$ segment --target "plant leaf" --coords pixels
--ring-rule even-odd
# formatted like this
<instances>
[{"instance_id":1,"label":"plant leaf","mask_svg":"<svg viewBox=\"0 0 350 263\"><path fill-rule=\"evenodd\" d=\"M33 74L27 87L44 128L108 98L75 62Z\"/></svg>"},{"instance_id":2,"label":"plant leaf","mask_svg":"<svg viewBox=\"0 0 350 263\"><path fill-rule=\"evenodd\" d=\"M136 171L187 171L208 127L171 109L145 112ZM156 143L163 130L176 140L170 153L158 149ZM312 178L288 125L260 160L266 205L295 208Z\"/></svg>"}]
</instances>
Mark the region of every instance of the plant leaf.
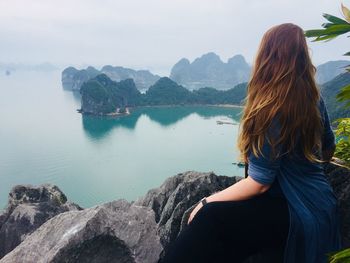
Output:
<instances>
[{"instance_id":1,"label":"plant leaf","mask_svg":"<svg viewBox=\"0 0 350 263\"><path fill-rule=\"evenodd\" d=\"M328 256L330 256L330 263L339 263L344 262L342 263L349 262L348 260L350 259L350 249L346 249L344 250L339 251L336 253L328 253Z\"/></svg>"},{"instance_id":2,"label":"plant leaf","mask_svg":"<svg viewBox=\"0 0 350 263\"><path fill-rule=\"evenodd\" d=\"M308 30L304 31L304 35L307 37L317 37L321 35L323 35L325 29L314 29L312 30Z\"/></svg>"},{"instance_id":3,"label":"plant leaf","mask_svg":"<svg viewBox=\"0 0 350 263\"><path fill-rule=\"evenodd\" d=\"M320 37L328 35L335 35L334 37L345 33L350 32L350 24L339 24L335 25L332 25L325 29L316 29L304 31L304 35L307 37Z\"/></svg>"},{"instance_id":4,"label":"plant leaf","mask_svg":"<svg viewBox=\"0 0 350 263\"><path fill-rule=\"evenodd\" d=\"M321 26L325 28L329 28L327 27L331 26L336 24L330 23L323 23Z\"/></svg>"},{"instance_id":5,"label":"plant leaf","mask_svg":"<svg viewBox=\"0 0 350 263\"><path fill-rule=\"evenodd\" d=\"M323 17L327 19L329 21L336 24L348 24L348 22L342 19L332 15L325 13L323 13Z\"/></svg>"},{"instance_id":6,"label":"plant leaf","mask_svg":"<svg viewBox=\"0 0 350 263\"><path fill-rule=\"evenodd\" d=\"M332 33L339 33L344 32L342 33L349 32L350 30L350 24L340 24L336 25L332 25L325 29L324 30L327 34Z\"/></svg>"},{"instance_id":7,"label":"plant leaf","mask_svg":"<svg viewBox=\"0 0 350 263\"><path fill-rule=\"evenodd\" d=\"M340 102L350 100L350 84L348 84L348 85L342 88L340 92L336 95L336 99Z\"/></svg>"},{"instance_id":8,"label":"plant leaf","mask_svg":"<svg viewBox=\"0 0 350 263\"><path fill-rule=\"evenodd\" d=\"M346 21L350 23L350 10L341 3L341 6L342 12L346 20Z\"/></svg>"},{"instance_id":9,"label":"plant leaf","mask_svg":"<svg viewBox=\"0 0 350 263\"><path fill-rule=\"evenodd\" d=\"M337 34L329 34L331 35L320 36L313 40L311 41L314 42L321 41L325 40L326 42L331 40L338 36Z\"/></svg>"}]
</instances>

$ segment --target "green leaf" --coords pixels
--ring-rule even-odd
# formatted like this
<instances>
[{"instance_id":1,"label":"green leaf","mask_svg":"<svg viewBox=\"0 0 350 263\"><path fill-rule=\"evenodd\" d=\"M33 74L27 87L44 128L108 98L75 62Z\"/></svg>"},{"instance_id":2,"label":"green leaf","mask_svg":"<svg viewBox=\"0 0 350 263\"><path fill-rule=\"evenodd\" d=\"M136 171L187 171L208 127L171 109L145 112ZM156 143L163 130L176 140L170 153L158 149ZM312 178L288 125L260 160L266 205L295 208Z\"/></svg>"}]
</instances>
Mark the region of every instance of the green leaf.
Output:
<instances>
[{"instance_id":1,"label":"green leaf","mask_svg":"<svg viewBox=\"0 0 350 263\"><path fill-rule=\"evenodd\" d=\"M312 30L308 30L304 31L304 35L307 37L317 37L321 35L323 35L323 34L325 30L326 29L314 29Z\"/></svg>"},{"instance_id":2,"label":"green leaf","mask_svg":"<svg viewBox=\"0 0 350 263\"><path fill-rule=\"evenodd\" d=\"M330 263L344 263L349 262L350 258L350 249L344 249L346 250L342 250L336 253L333 253L333 255L330 255Z\"/></svg>"},{"instance_id":3,"label":"green leaf","mask_svg":"<svg viewBox=\"0 0 350 263\"><path fill-rule=\"evenodd\" d=\"M350 102L350 84L342 88L340 92L336 95L336 99L340 102L349 100Z\"/></svg>"},{"instance_id":4,"label":"green leaf","mask_svg":"<svg viewBox=\"0 0 350 263\"><path fill-rule=\"evenodd\" d=\"M329 34L331 35L321 36L320 36L315 39L311 41L313 42L322 41L326 41L326 42L331 40L337 37L339 35L335 34Z\"/></svg>"},{"instance_id":5,"label":"green leaf","mask_svg":"<svg viewBox=\"0 0 350 263\"><path fill-rule=\"evenodd\" d=\"M323 13L323 17L325 18L329 21L335 24L349 24L348 22L342 19L332 15L325 13Z\"/></svg>"},{"instance_id":6,"label":"green leaf","mask_svg":"<svg viewBox=\"0 0 350 263\"><path fill-rule=\"evenodd\" d=\"M317 41L324 40L334 38L339 35L349 32L350 32L350 24L344 24L340 25L332 25L325 29L317 29L304 31L305 36L308 37L320 37L320 39L316 39L313 41ZM333 35L329 37L325 37L323 40L322 37L329 35Z\"/></svg>"},{"instance_id":7,"label":"green leaf","mask_svg":"<svg viewBox=\"0 0 350 263\"><path fill-rule=\"evenodd\" d=\"M333 23L323 23L321 26L325 28L327 28L335 24Z\"/></svg>"},{"instance_id":8,"label":"green leaf","mask_svg":"<svg viewBox=\"0 0 350 263\"><path fill-rule=\"evenodd\" d=\"M342 33L349 32L350 30L350 24L342 25L344 24L340 24L338 25L333 25L325 29L324 28L324 33L328 34L333 33L339 33L344 32Z\"/></svg>"}]
</instances>

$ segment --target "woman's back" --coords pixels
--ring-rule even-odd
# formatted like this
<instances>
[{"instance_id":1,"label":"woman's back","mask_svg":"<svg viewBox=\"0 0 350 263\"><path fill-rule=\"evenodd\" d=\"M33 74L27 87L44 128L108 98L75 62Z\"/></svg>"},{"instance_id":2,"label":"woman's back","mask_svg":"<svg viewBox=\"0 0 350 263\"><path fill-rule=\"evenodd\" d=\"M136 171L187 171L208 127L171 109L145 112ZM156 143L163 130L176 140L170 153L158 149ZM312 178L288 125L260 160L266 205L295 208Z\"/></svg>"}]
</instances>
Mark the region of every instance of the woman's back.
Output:
<instances>
[{"instance_id":1,"label":"woman's back","mask_svg":"<svg viewBox=\"0 0 350 263\"><path fill-rule=\"evenodd\" d=\"M297 143L295 150L293 155L289 154L283 155L278 159L273 161L263 158L257 158L251 155L249 159L248 174L257 181L266 184L271 182L272 185L268 192L272 196L279 196L283 195L288 201L290 216L290 228L285 253L285 262L326 262L326 258L325 253L337 250L341 248L341 242L339 228L339 215L337 205L337 200L331 187L325 177L323 165L319 163L308 161L302 154L301 144ZM326 108L322 98L318 102L324 128L322 143L322 149L328 149L334 147L334 135L331 129ZM266 154L270 153L269 145L265 143L262 150ZM272 130L275 135L278 135L278 125L274 125Z\"/></svg>"}]
</instances>

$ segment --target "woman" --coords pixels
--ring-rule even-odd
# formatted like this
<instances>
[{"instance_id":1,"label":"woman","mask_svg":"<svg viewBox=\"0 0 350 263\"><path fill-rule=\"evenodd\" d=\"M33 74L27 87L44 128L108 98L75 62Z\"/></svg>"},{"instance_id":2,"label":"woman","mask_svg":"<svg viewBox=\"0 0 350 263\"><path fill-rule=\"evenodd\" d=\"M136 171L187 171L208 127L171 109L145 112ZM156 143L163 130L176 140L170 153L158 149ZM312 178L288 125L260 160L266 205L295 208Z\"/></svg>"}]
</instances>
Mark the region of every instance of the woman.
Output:
<instances>
[{"instance_id":1,"label":"woman","mask_svg":"<svg viewBox=\"0 0 350 263\"><path fill-rule=\"evenodd\" d=\"M205 198L206 202L199 202L190 215L187 228L182 231L166 252L163 262L242 262L251 255L261 253L268 257L265 262L304 263L320 263L328 261L326 253L335 251L341 248L339 225L339 217L336 198L324 175L323 163L330 160L335 148L335 138L330 126L327 110L315 82L315 74L316 70L311 61L303 31L300 27L291 23L286 23L272 27L263 35L248 84L246 102L240 125L238 144L242 160L248 164L247 177L227 188Z\"/></svg>"}]
</instances>

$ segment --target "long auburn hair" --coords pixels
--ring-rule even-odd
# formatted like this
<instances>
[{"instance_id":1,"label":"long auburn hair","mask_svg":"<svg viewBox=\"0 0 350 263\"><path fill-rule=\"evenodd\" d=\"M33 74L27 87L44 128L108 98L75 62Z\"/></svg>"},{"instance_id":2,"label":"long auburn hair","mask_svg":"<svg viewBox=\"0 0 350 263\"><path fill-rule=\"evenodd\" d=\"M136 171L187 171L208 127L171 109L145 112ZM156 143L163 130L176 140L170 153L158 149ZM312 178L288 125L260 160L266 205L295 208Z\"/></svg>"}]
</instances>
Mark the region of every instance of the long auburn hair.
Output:
<instances>
[{"instance_id":1,"label":"long auburn hair","mask_svg":"<svg viewBox=\"0 0 350 263\"><path fill-rule=\"evenodd\" d=\"M248 84L245 105L239 127L238 145L241 161L248 162L248 157L250 150L257 158L259 154L263 155L262 148L266 137L272 148L272 157L277 159L276 150L277 145L283 146L287 153L292 152L296 143L300 144L302 152L307 159L313 162L323 162L315 155L314 149L321 150L322 121L317 104L320 98L320 93L315 80L316 67L312 64L303 30L297 25L290 23L284 23L270 28L263 36L255 60ZM275 140L267 133L274 117L278 118L280 130L279 137Z\"/></svg>"}]
</instances>

